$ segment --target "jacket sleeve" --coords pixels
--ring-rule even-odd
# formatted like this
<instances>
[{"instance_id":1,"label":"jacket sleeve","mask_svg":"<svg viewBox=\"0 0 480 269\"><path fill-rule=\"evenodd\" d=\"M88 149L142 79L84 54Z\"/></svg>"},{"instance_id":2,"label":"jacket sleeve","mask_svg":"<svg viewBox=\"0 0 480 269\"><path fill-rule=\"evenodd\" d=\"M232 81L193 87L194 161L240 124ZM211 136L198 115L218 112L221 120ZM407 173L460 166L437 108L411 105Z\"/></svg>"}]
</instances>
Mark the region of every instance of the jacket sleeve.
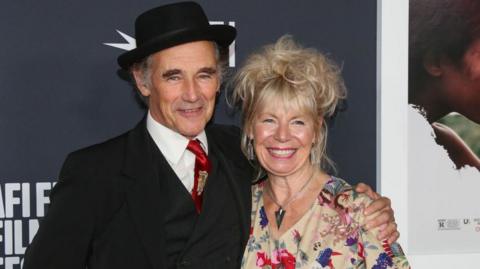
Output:
<instances>
[{"instance_id":1,"label":"jacket sleeve","mask_svg":"<svg viewBox=\"0 0 480 269\"><path fill-rule=\"evenodd\" d=\"M61 171L58 182L53 189L50 195L50 204L47 214L43 220L41 220L38 232L27 249L25 255L23 269L42 269L46 268L53 269L57 268L82 269L86 268L88 257L90 250L90 243L94 228L95 221L91 198L91 181L86 176L85 169L81 169L81 163L71 154L66 160Z\"/></svg>"}]
</instances>

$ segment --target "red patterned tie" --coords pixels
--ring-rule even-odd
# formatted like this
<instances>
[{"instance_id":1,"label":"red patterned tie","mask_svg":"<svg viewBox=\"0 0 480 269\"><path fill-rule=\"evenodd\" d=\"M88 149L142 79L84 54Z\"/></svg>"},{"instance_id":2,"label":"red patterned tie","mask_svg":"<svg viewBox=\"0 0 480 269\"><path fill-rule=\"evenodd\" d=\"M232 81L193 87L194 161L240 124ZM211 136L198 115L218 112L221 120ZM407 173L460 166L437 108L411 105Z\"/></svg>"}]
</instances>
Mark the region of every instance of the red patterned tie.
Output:
<instances>
[{"instance_id":1,"label":"red patterned tie","mask_svg":"<svg viewBox=\"0 0 480 269\"><path fill-rule=\"evenodd\" d=\"M194 179L194 184L191 195L196 207L197 213L200 213L202 205L202 198L203 190L205 186L208 174L211 169L211 164L206 154L200 144L198 140L190 140L188 146L187 144L187 149L193 153L197 157L195 158Z\"/></svg>"}]
</instances>

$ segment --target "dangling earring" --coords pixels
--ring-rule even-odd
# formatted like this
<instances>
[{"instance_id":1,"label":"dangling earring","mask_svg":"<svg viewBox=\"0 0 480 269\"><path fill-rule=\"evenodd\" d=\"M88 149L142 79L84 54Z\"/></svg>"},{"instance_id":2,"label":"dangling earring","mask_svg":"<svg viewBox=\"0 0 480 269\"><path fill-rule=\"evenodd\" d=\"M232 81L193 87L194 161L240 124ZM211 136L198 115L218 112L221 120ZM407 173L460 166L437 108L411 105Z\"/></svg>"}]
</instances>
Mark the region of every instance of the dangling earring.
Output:
<instances>
[{"instance_id":1,"label":"dangling earring","mask_svg":"<svg viewBox=\"0 0 480 269\"><path fill-rule=\"evenodd\" d=\"M315 148L314 149L315 145L316 144L312 144L312 147L310 151L310 160L311 164L315 164L316 163L316 159Z\"/></svg>"},{"instance_id":2,"label":"dangling earring","mask_svg":"<svg viewBox=\"0 0 480 269\"><path fill-rule=\"evenodd\" d=\"M253 146L252 143L253 145L253 139L248 139L247 144L247 156L248 160L254 160L255 158Z\"/></svg>"}]
</instances>

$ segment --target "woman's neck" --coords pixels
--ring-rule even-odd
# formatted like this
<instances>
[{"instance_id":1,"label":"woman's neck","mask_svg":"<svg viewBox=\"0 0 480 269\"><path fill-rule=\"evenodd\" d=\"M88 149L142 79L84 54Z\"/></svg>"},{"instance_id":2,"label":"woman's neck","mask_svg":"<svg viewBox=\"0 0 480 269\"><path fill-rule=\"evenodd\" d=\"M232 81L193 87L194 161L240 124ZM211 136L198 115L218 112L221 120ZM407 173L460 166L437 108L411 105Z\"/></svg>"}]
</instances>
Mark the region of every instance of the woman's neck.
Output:
<instances>
[{"instance_id":1,"label":"woman's neck","mask_svg":"<svg viewBox=\"0 0 480 269\"><path fill-rule=\"evenodd\" d=\"M308 167L291 175L285 176L276 175L270 174L268 176L268 186L270 190L275 197L279 202L283 202L288 200L291 197L304 189L308 188L312 185L312 181L316 181L320 174L324 174L319 168L309 165Z\"/></svg>"}]
</instances>

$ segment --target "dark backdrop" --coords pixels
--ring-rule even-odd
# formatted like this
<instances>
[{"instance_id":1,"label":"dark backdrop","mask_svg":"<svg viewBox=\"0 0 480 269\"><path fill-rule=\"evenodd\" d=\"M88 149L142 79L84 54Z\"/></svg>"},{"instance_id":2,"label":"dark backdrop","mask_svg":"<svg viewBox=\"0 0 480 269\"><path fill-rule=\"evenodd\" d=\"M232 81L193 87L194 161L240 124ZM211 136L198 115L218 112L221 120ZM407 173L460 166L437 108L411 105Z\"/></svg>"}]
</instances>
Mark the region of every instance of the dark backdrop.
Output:
<instances>
[{"instance_id":1,"label":"dark backdrop","mask_svg":"<svg viewBox=\"0 0 480 269\"><path fill-rule=\"evenodd\" d=\"M103 44L124 42L115 29L133 36L133 21L138 14L147 9L170 1L131 0L77 1L53 0L47 1L3 1L0 12L0 208L0 258L0 268L17 268L25 247L35 232L37 219L41 217L50 182L55 181L64 158L68 152L109 138L130 129L141 119L145 112L137 103L131 86L118 76L116 58L123 51ZM220 1L200 1L211 21L234 22L238 32L235 47L236 66L240 65L249 53L287 33L306 46L312 46L328 54L343 66L343 74L348 90L348 109L337 116L328 136L328 153L337 164L338 175L353 183L361 180L375 187L376 159L376 1L337 0L333 1L306 0L302 1L276 0ZM214 117L217 122L238 124L238 118L226 113L226 105L222 94Z\"/></svg>"}]
</instances>

